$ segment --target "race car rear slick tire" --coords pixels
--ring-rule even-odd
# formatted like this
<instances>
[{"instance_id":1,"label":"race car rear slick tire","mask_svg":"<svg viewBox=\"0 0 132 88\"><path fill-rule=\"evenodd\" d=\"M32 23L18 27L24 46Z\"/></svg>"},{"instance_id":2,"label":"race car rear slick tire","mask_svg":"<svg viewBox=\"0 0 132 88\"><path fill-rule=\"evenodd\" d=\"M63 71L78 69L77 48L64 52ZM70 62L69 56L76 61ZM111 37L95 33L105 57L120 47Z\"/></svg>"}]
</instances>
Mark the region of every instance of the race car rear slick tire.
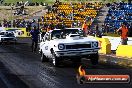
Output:
<instances>
[{"instance_id":1,"label":"race car rear slick tire","mask_svg":"<svg viewBox=\"0 0 132 88\"><path fill-rule=\"evenodd\" d=\"M92 65L97 65L98 63L99 57L98 53L96 54L91 55L91 61Z\"/></svg>"},{"instance_id":2,"label":"race car rear slick tire","mask_svg":"<svg viewBox=\"0 0 132 88\"><path fill-rule=\"evenodd\" d=\"M49 60L43 53L42 51L41 56L41 62L48 62Z\"/></svg>"},{"instance_id":3,"label":"race car rear slick tire","mask_svg":"<svg viewBox=\"0 0 132 88\"><path fill-rule=\"evenodd\" d=\"M1 40L0 43L1 45L3 42L3 40Z\"/></svg>"}]
</instances>

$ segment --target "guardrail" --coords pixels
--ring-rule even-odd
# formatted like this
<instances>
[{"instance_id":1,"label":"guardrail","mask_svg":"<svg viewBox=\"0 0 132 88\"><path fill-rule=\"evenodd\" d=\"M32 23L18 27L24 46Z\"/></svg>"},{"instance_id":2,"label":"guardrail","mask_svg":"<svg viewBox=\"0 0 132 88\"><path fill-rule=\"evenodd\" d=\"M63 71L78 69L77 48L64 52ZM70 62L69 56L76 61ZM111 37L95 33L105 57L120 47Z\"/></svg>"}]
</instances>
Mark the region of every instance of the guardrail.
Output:
<instances>
[{"instance_id":1,"label":"guardrail","mask_svg":"<svg viewBox=\"0 0 132 88\"><path fill-rule=\"evenodd\" d=\"M111 44L108 38L96 38L99 42L99 44L101 48L99 51L99 53L108 54L112 53L111 52Z\"/></svg>"}]
</instances>

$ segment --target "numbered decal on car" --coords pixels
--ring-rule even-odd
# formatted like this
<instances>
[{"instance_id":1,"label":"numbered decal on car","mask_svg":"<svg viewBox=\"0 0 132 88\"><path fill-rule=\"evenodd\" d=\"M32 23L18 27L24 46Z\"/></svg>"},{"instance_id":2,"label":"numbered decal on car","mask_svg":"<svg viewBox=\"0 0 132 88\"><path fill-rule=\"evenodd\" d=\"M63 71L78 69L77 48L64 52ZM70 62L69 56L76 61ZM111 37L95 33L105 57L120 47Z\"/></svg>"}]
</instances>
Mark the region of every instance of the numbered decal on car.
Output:
<instances>
[{"instance_id":1,"label":"numbered decal on car","mask_svg":"<svg viewBox=\"0 0 132 88\"><path fill-rule=\"evenodd\" d=\"M48 46L45 46L45 50L48 50Z\"/></svg>"}]
</instances>

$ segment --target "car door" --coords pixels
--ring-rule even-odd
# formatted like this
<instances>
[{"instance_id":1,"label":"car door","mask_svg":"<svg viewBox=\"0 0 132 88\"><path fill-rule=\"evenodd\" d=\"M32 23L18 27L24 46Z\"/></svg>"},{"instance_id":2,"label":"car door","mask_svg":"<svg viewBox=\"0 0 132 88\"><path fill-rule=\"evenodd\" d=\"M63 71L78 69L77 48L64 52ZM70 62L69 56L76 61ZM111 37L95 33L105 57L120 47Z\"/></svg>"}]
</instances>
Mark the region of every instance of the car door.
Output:
<instances>
[{"instance_id":1,"label":"car door","mask_svg":"<svg viewBox=\"0 0 132 88\"><path fill-rule=\"evenodd\" d=\"M41 47L43 51L44 55L49 57L50 55L50 33L46 33L44 37L44 41L41 42Z\"/></svg>"}]
</instances>

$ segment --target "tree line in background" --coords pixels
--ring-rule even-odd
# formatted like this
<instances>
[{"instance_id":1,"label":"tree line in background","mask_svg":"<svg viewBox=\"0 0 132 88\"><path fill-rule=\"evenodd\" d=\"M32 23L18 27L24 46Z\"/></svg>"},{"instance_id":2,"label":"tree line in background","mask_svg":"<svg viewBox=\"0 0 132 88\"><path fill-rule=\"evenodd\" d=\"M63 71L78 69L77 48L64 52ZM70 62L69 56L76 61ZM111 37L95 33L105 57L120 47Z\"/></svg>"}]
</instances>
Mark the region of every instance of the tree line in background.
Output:
<instances>
[{"instance_id":1,"label":"tree line in background","mask_svg":"<svg viewBox=\"0 0 132 88\"><path fill-rule=\"evenodd\" d=\"M56 1L54 0L0 0L0 4L9 3L16 3L22 1L26 2L27 1L34 3L35 2L42 3L40 2L52 3ZM72 2L70 1L75 2L79 1L80 3L80 1L84 2L91 1L96 2L101 1L105 3L112 2L110 3L115 2L120 2L121 1L128 2L128 0L59 0L62 2Z\"/></svg>"}]
</instances>

